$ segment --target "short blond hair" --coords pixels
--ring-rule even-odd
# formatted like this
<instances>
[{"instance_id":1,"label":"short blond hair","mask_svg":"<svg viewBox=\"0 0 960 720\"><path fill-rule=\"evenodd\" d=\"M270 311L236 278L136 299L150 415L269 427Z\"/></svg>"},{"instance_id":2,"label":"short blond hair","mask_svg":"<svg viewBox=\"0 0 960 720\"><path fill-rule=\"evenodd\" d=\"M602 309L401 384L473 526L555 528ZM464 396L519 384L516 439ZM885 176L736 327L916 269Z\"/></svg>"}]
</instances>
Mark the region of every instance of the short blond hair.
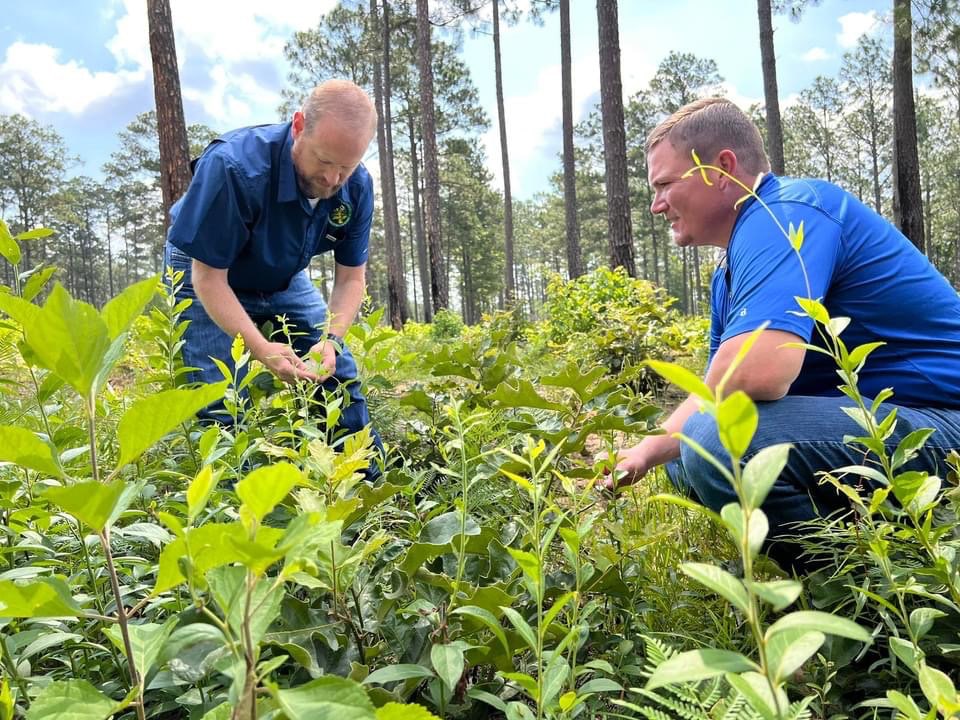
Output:
<instances>
[{"instance_id":1,"label":"short blond hair","mask_svg":"<svg viewBox=\"0 0 960 720\"><path fill-rule=\"evenodd\" d=\"M360 87L351 81L342 79L330 79L315 87L303 105L302 110L305 128L309 133L322 116L332 116L341 124L360 133L368 133L371 139L376 132L378 118L376 109L368 94Z\"/></svg>"},{"instance_id":2,"label":"short blond hair","mask_svg":"<svg viewBox=\"0 0 960 720\"><path fill-rule=\"evenodd\" d=\"M665 139L682 154L688 156L695 150L703 162L708 162L722 150L729 149L736 154L738 162L747 173L756 174L770 171L770 165L760 133L754 122L737 106L726 98L710 97L694 101L680 108L656 126L647 137L645 149L648 154Z\"/></svg>"}]
</instances>

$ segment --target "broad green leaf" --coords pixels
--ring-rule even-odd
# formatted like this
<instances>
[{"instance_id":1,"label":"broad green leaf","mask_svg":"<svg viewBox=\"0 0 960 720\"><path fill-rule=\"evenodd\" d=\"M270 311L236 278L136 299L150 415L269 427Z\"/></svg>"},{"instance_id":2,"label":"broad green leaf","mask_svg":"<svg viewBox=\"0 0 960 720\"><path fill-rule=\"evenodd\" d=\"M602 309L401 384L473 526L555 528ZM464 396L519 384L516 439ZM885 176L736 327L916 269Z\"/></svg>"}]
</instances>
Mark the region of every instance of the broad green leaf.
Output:
<instances>
[{"instance_id":1,"label":"broad green leaf","mask_svg":"<svg viewBox=\"0 0 960 720\"><path fill-rule=\"evenodd\" d=\"M578 597L576 592L571 591L563 594L555 600L553 604L550 608L544 615L541 628L545 634L550 625L556 618L570 600Z\"/></svg>"},{"instance_id":2,"label":"broad green leaf","mask_svg":"<svg viewBox=\"0 0 960 720\"><path fill-rule=\"evenodd\" d=\"M569 677L570 673L570 668L566 659L562 654L562 650L558 650L552 656L546 670L542 672L542 693L540 697L540 705L545 706L551 705L560 693Z\"/></svg>"},{"instance_id":3,"label":"broad green leaf","mask_svg":"<svg viewBox=\"0 0 960 720\"><path fill-rule=\"evenodd\" d=\"M668 659L657 667L645 686L649 690L671 684L707 679L728 672L738 673L753 670L759 670L758 666L746 657L736 652L714 649L701 649L678 654Z\"/></svg>"},{"instance_id":4,"label":"broad green leaf","mask_svg":"<svg viewBox=\"0 0 960 720\"><path fill-rule=\"evenodd\" d=\"M795 299L800 306L806 313L811 318L818 323L825 325L830 321L829 315L825 307L819 301L808 298L800 297L795 297Z\"/></svg>"},{"instance_id":5,"label":"broad green leaf","mask_svg":"<svg viewBox=\"0 0 960 720\"><path fill-rule=\"evenodd\" d=\"M476 619L489 629L500 642L505 652L509 653L510 649L506 636L497 618L489 611L481 607L470 605L455 608L451 613L453 615L464 615Z\"/></svg>"},{"instance_id":6,"label":"broad green leaf","mask_svg":"<svg viewBox=\"0 0 960 720\"><path fill-rule=\"evenodd\" d=\"M502 675L504 679L513 681L523 688L532 699L537 700L539 697L539 688L536 680L530 674L519 672L503 672Z\"/></svg>"},{"instance_id":7,"label":"broad green leaf","mask_svg":"<svg viewBox=\"0 0 960 720\"><path fill-rule=\"evenodd\" d=\"M521 569L524 575L529 581L534 589L540 588L542 581L542 576L540 566L537 558L534 554L527 551L511 548L507 548L509 553Z\"/></svg>"},{"instance_id":8,"label":"broad green leaf","mask_svg":"<svg viewBox=\"0 0 960 720\"><path fill-rule=\"evenodd\" d=\"M702 563L683 563L680 568L684 573L720 595L742 612L748 612L749 606L749 598L746 590L741 580L724 570L713 565Z\"/></svg>"},{"instance_id":9,"label":"broad green leaf","mask_svg":"<svg viewBox=\"0 0 960 720\"><path fill-rule=\"evenodd\" d=\"M102 693L86 680L73 679L64 681L55 681L46 686L33 701L26 716L27 720L105 720L116 712L119 704Z\"/></svg>"},{"instance_id":10,"label":"broad green leaf","mask_svg":"<svg viewBox=\"0 0 960 720\"><path fill-rule=\"evenodd\" d=\"M133 322L143 311L146 306L158 291L159 276L155 275L131 285L118 295L106 303L101 314L111 340L115 339L128 330Z\"/></svg>"},{"instance_id":11,"label":"broad green leaf","mask_svg":"<svg viewBox=\"0 0 960 720\"><path fill-rule=\"evenodd\" d=\"M804 242L804 228L803 221L801 221L798 227L795 227L792 222L789 223L788 228L788 236L791 247L796 251L799 252Z\"/></svg>"},{"instance_id":12,"label":"broad green leaf","mask_svg":"<svg viewBox=\"0 0 960 720\"><path fill-rule=\"evenodd\" d=\"M608 678L594 678L583 684L578 690L578 694L582 696L588 693L600 693L609 692L618 693L623 692L623 687L618 683Z\"/></svg>"},{"instance_id":13,"label":"broad green leaf","mask_svg":"<svg viewBox=\"0 0 960 720\"><path fill-rule=\"evenodd\" d=\"M851 319L848 317L838 316L830 319L826 326L827 332L834 338L839 337L845 329L849 326Z\"/></svg>"},{"instance_id":14,"label":"broad green leaf","mask_svg":"<svg viewBox=\"0 0 960 720\"><path fill-rule=\"evenodd\" d=\"M214 663L222 654L227 652L227 641L223 633L216 625L200 622L195 622L175 629L165 644L159 661L167 663L171 672L176 679L192 684L197 684L212 670Z\"/></svg>"},{"instance_id":15,"label":"broad green leaf","mask_svg":"<svg viewBox=\"0 0 960 720\"><path fill-rule=\"evenodd\" d=\"M528 705L523 702L513 701L506 706L505 716L506 720L536 720L536 717ZM531 697L536 699L536 693L531 693Z\"/></svg>"},{"instance_id":16,"label":"broad green leaf","mask_svg":"<svg viewBox=\"0 0 960 720\"><path fill-rule=\"evenodd\" d=\"M330 675L319 678L299 687L281 690L275 686L271 686L271 691L279 707L289 720L318 720L323 717L339 720L376 720L375 709L362 686L351 680Z\"/></svg>"},{"instance_id":17,"label":"broad green leaf","mask_svg":"<svg viewBox=\"0 0 960 720\"><path fill-rule=\"evenodd\" d=\"M431 678L436 676L430 668L424 666L413 664L399 664L384 667L375 671L362 680L364 684L383 684L415 678Z\"/></svg>"},{"instance_id":18,"label":"broad green leaf","mask_svg":"<svg viewBox=\"0 0 960 720\"><path fill-rule=\"evenodd\" d=\"M106 325L95 308L87 303L73 299L58 282L54 287L39 314L23 327L26 341L38 362L61 378L78 392L83 398L88 399L94 391L94 382L103 367L111 342Z\"/></svg>"},{"instance_id":19,"label":"broad green leaf","mask_svg":"<svg viewBox=\"0 0 960 720\"><path fill-rule=\"evenodd\" d=\"M465 643L459 642L455 642L447 644L436 644L432 646L430 655L433 668L437 675L445 685L448 691L452 694L456 688L464 669L464 653Z\"/></svg>"},{"instance_id":20,"label":"broad green leaf","mask_svg":"<svg viewBox=\"0 0 960 720\"><path fill-rule=\"evenodd\" d=\"M883 342L873 342L858 346L850 352L848 357L851 370L858 370L860 366L871 353L878 348L886 344Z\"/></svg>"},{"instance_id":21,"label":"broad green leaf","mask_svg":"<svg viewBox=\"0 0 960 720\"><path fill-rule=\"evenodd\" d=\"M717 407L717 427L721 443L734 459L739 459L745 454L756 431L758 423L758 413L755 405L748 395L742 391L738 390L722 400Z\"/></svg>"},{"instance_id":22,"label":"broad green leaf","mask_svg":"<svg viewBox=\"0 0 960 720\"><path fill-rule=\"evenodd\" d=\"M952 713L956 710L959 699L953 682L948 675L937 669L928 666L924 663L921 663L919 678L921 688L925 697L932 706L941 709L947 708L950 713L949 717L955 717Z\"/></svg>"},{"instance_id":23,"label":"broad green leaf","mask_svg":"<svg viewBox=\"0 0 960 720\"><path fill-rule=\"evenodd\" d=\"M778 444L761 449L744 467L742 479L742 484L744 499L751 508L759 508L767 496L786 464L791 446L787 444Z\"/></svg>"},{"instance_id":24,"label":"broad green leaf","mask_svg":"<svg viewBox=\"0 0 960 720\"><path fill-rule=\"evenodd\" d=\"M747 544L751 557L755 557L759 552L768 533L769 527L768 519L762 510L756 509L751 512L748 531ZM721 516L739 549L743 547L745 518L742 507L736 503L729 503L721 509Z\"/></svg>"},{"instance_id":25,"label":"broad green leaf","mask_svg":"<svg viewBox=\"0 0 960 720\"><path fill-rule=\"evenodd\" d=\"M577 693L573 691L569 691L563 694L558 700L558 704L562 712L567 712L575 705L577 698Z\"/></svg>"},{"instance_id":26,"label":"broad green leaf","mask_svg":"<svg viewBox=\"0 0 960 720\"><path fill-rule=\"evenodd\" d=\"M512 608L503 606L500 610L505 614L526 644L536 653L538 647L536 635L533 630L523 617L517 611Z\"/></svg>"},{"instance_id":27,"label":"broad green leaf","mask_svg":"<svg viewBox=\"0 0 960 720\"><path fill-rule=\"evenodd\" d=\"M49 281L56 273L58 269L56 266L47 266L30 274L26 282L22 285L21 292L22 298L27 301L32 301L46 286Z\"/></svg>"},{"instance_id":28,"label":"broad green leaf","mask_svg":"<svg viewBox=\"0 0 960 720\"><path fill-rule=\"evenodd\" d=\"M765 635L768 640L779 632L790 629L814 630L833 635L868 643L872 641L870 633L853 621L824 612L816 611L796 611L781 618L768 628Z\"/></svg>"},{"instance_id":29,"label":"broad green leaf","mask_svg":"<svg viewBox=\"0 0 960 720\"><path fill-rule=\"evenodd\" d=\"M563 412L568 410L567 406L549 401L539 395L531 382L525 379L517 379L515 387L506 382L500 384L495 392L489 396L490 400L495 402L504 407L523 407L550 410L558 412Z\"/></svg>"},{"instance_id":30,"label":"broad green leaf","mask_svg":"<svg viewBox=\"0 0 960 720\"><path fill-rule=\"evenodd\" d=\"M724 676L729 684L745 697L750 707L758 713L765 720L779 720L782 716L777 712L778 702L770 688L768 679L763 675L757 672L747 672L742 674L728 673ZM789 704L784 694L778 688L778 694L780 698L779 707L785 709Z\"/></svg>"},{"instance_id":31,"label":"broad green leaf","mask_svg":"<svg viewBox=\"0 0 960 720\"><path fill-rule=\"evenodd\" d=\"M211 493L216 484L217 477L214 473L211 465L205 465L191 482L186 493L188 508L188 518L191 525L204 509Z\"/></svg>"},{"instance_id":32,"label":"broad green leaf","mask_svg":"<svg viewBox=\"0 0 960 720\"><path fill-rule=\"evenodd\" d=\"M791 674L803 665L821 646L825 640L825 634L814 630L795 629L776 633L766 644L768 665L778 683L787 680Z\"/></svg>"},{"instance_id":33,"label":"broad green leaf","mask_svg":"<svg viewBox=\"0 0 960 720\"><path fill-rule=\"evenodd\" d=\"M64 486L47 488L42 494L45 498L85 524L95 531L100 532L127 507L133 498L133 493L128 491L132 485L123 480L119 480L106 484L91 480Z\"/></svg>"},{"instance_id":34,"label":"broad green leaf","mask_svg":"<svg viewBox=\"0 0 960 720\"><path fill-rule=\"evenodd\" d=\"M141 679L145 678L156 662L167 639L179 620L175 617L171 617L166 623L160 624L156 623L128 624L128 631L135 667ZM121 632L118 624L104 629L104 632L118 650L125 653L125 648Z\"/></svg>"},{"instance_id":35,"label":"broad green leaf","mask_svg":"<svg viewBox=\"0 0 960 720\"><path fill-rule=\"evenodd\" d=\"M918 652L916 647L908 640L903 638L891 636L888 640L889 647L896 657L914 673L918 673Z\"/></svg>"},{"instance_id":36,"label":"broad green leaf","mask_svg":"<svg viewBox=\"0 0 960 720\"><path fill-rule=\"evenodd\" d=\"M891 705L896 709L900 711L907 720L923 720L926 716L919 708L913 699L895 690L888 690L886 696Z\"/></svg>"},{"instance_id":37,"label":"broad green leaf","mask_svg":"<svg viewBox=\"0 0 960 720\"><path fill-rule=\"evenodd\" d=\"M0 720L14 720L14 702L7 678L4 677L0 679Z\"/></svg>"},{"instance_id":38,"label":"broad green leaf","mask_svg":"<svg viewBox=\"0 0 960 720\"><path fill-rule=\"evenodd\" d=\"M583 372L577 362L568 362L560 371L553 375L542 376L539 380L539 384L573 389L582 402L587 402L597 393L598 389L595 385L604 375L606 371L602 366L595 366Z\"/></svg>"},{"instance_id":39,"label":"broad green leaf","mask_svg":"<svg viewBox=\"0 0 960 720\"><path fill-rule=\"evenodd\" d=\"M155 443L178 426L194 417L197 412L223 396L227 386L226 381L194 389L174 389L161 392L136 401L124 414L119 423L117 432L120 446L118 469L135 460Z\"/></svg>"},{"instance_id":40,"label":"broad green leaf","mask_svg":"<svg viewBox=\"0 0 960 720\"><path fill-rule=\"evenodd\" d=\"M23 241L43 238L53 235L55 231L51 228L41 227L19 233L13 238L18 241Z\"/></svg>"},{"instance_id":41,"label":"broad green leaf","mask_svg":"<svg viewBox=\"0 0 960 720\"><path fill-rule=\"evenodd\" d=\"M63 477L63 472L51 446L32 432L24 428L11 426L0 426L0 462L10 462L35 471L58 478Z\"/></svg>"},{"instance_id":42,"label":"broad green leaf","mask_svg":"<svg viewBox=\"0 0 960 720\"><path fill-rule=\"evenodd\" d=\"M679 387L689 393L702 399L712 407L714 400L714 393L703 381L700 377L680 365L656 360L648 360L644 363L669 382Z\"/></svg>"},{"instance_id":43,"label":"broad green leaf","mask_svg":"<svg viewBox=\"0 0 960 720\"><path fill-rule=\"evenodd\" d=\"M258 468L247 475L236 485L236 492L242 502L259 522L281 502L302 479L302 472L290 463L282 462L272 465Z\"/></svg>"},{"instance_id":44,"label":"broad green leaf","mask_svg":"<svg viewBox=\"0 0 960 720\"><path fill-rule=\"evenodd\" d=\"M910 614L909 623L914 635L918 640L924 637L932 627L935 620L939 618L946 617L948 614L936 608L926 607L914 609Z\"/></svg>"},{"instance_id":45,"label":"broad green leaf","mask_svg":"<svg viewBox=\"0 0 960 720\"><path fill-rule=\"evenodd\" d=\"M376 709L375 720L439 720L436 716L420 705L414 704L403 704L394 702L390 702Z\"/></svg>"},{"instance_id":46,"label":"broad green leaf","mask_svg":"<svg viewBox=\"0 0 960 720\"><path fill-rule=\"evenodd\" d=\"M0 580L0 618L66 617L83 615L83 611L70 594L70 590L64 582L56 578L41 578L34 581L22 583L12 580Z\"/></svg>"},{"instance_id":47,"label":"broad green leaf","mask_svg":"<svg viewBox=\"0 0 960 720\"><path fill-rule=\"evenodd\" d=\"M507 711L507 705L501 698L488 692L481 690L474 685L468 689L467 693L468 697L476 699L487 704L505 714Z\"/></svg>"},{"instance_id":48,"label":"broad green leaf","mask_svg":"<svg viewBox=\"0 0 960 720\"><path fill-rule=\"evenodd\" d=\"M237 566L225 567L221 566L210 571L206 577L211 593L226 617L228 625L237 637L246 635L254 645L258 644L278 615L284 594L284 584L272 578L265 578L258 580L247 598L247 572L245 568ZM256 610L249 619L249 624L244 622L245 612L248 605Z\"/></svg>"},{"instance_id":49,"label":"broad green leaf","mask_svg":"<svg viewBox=\"0 0 960 720\"><path fill-rule=\"evenodd\" d=\"M446 545L461 534L461 522L462 514L458 511L452 511L440 515L427 522L421 530L418 542L433 545ZM464 535L469 536L479 535L482 530L474 519L468 515L464 524Z\"/></svg>"},{"instance_id":50,"label":"broad green leaf","mask_svg":"<svg viewBox=\"0 0 960 720\"><path fill-rule=\"evenodd\" d=\"M793 580L778 580L765 582L754 582L750 584L750 588L754 594L771 605L775 611L779 611L794 603L801 593L803 587L801 583Z\"/></svg>"},{"instance_id":51,"label":"broad green leaf","mask_svg":"<svg viewBox=\"0 0 960 720\"><path fill-rule=\"evenodd\" d=\"M18 243L12 237L6 222L0 219L0 254L12 265L18 265L21 260L21 251Z\"/></svg>"}]
</instances>

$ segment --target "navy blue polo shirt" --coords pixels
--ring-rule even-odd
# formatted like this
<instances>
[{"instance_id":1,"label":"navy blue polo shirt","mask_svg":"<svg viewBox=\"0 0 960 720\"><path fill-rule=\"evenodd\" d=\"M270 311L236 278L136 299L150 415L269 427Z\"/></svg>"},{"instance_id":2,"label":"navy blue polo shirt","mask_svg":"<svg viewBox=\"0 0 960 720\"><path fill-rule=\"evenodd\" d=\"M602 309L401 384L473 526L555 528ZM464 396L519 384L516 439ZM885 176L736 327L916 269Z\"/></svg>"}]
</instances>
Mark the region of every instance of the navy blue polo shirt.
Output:
<instances>
[{"instance_id":1,"label":"navy blue polo shirt","mask_svg":"<svg viewBox=\"0 0 960 720\"><path fill-rule=\"evenodd\" d=\"M845 190L825 181L766 176L756 191L784 228L804 226L804 241L800 251L807 277L788 241L764 207L753 198L743 204L733 228L725 262L712 277L711 358L724 340L752 331L767 321L770 328L790 332L820 347L825 345L806 314L798 315L797 296L819 298L832 317L849 317L850 323L840 336L849 350L868 341L886 343L871 354L859 376L859 390L870 398L886 387L894 388L893 401L903 405L939 408L960 408L960 295L896 227ZM837 395L840 382L833 359L818 352L807 351L799 376L788 392L792 395Z\"/></svg>"},{"instance_id":2,"label":"navy blue polo shirt","mask_svg":"<svg viewBox=\"0 0 960 720\"><path fill-rule=\"evenodd\" d=\"M360 267L367 261L369 236L373 213L373 186L367 170L360 164L336 195L318 202L313 209L298 185L291 155L293 140L289 123L242 128L226 134L209 145L197 162L193 179L184 195L170 210L169 242L189 256L214 268L228 269L228 285L237 290L272 292L284 289L295 274L307 267L313 255L332 250L337 264Z\"/></svg>"}]
</instances>

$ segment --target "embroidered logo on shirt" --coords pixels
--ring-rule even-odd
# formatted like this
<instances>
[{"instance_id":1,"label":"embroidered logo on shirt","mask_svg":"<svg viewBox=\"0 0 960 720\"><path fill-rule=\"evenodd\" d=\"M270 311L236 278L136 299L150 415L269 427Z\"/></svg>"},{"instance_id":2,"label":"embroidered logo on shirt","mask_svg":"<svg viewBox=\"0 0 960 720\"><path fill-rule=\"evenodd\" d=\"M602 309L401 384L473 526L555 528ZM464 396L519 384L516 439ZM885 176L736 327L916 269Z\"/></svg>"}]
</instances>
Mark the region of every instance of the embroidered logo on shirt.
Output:
<instances>
[{"instance_id":1,"label":"embroidered logo on shirt","mask_svg":"<svg viewBox=\"0 0 960 720\"><path fill-rule=\"evenodd\" d=\"M741 317L746 317L747 315L747 308L745 307L740 310L739 315Z\"/></svg>"},{"instance_id":2,"label":"embroidered logo on shirt","mask_svg":"<svg viewBox=\"0 0 960 720\"><path fill-rule=\"evenodd\" d=\"M350 205L341 201L339 205L338 205L329 212L328 219L329 223L334 227L338 228L342 227L348 223L352 216L352 209Z\"/></svg>"}]
</instances>

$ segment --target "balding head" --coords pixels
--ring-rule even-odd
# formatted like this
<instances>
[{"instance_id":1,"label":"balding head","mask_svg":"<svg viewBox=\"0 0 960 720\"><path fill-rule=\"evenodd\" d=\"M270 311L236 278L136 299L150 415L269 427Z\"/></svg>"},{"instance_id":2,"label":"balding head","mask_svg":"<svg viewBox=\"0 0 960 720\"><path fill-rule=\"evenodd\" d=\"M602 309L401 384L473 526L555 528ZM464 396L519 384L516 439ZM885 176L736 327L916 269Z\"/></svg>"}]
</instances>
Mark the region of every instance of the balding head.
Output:
<instances>
[{"instance_id":1,"label":"balding head","mask_svg":"<svg viewBox=\"0 0 960 720\"><path fill-rule=\"evenodd\" d=\"M368 143L375 134L377 125L377 114L374 104L364 90L350 80L335 79L326 81L315 87L303 105L304 127L310 133L321 118L332 118L345 129L362 135Z\"/></svg>"}]
</instances>

